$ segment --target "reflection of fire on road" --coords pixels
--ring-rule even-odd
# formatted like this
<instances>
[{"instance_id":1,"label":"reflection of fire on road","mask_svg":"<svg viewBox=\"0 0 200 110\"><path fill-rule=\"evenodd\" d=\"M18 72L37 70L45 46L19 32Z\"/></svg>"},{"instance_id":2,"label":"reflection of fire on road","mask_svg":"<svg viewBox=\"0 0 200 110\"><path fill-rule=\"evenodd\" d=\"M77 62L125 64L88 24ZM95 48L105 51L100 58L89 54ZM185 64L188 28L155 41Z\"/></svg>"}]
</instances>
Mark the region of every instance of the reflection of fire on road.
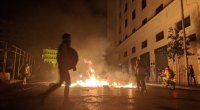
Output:
<instances>
[{"instance_id":1,"label":"reflection of fire on road","mask_svg":"<svg viewBox=\"0 0 200 110\"><path fill-rule=\"evenodd\" d=\"M97 78L95 73L95 69L93 68L92 67L92 62L93 61L89 60L84 59L84 63L87 64L88 69L87 70L88 79L84 80L78 80L74 83L72 83L70 87L74 87L78 86L85 87L98 87L109 86L117 88L135 88L136 86L131 83L130 83L126 85L121 84L116 82L113 82L111 83L103 79Z\"/></svg>"}]
</instances>

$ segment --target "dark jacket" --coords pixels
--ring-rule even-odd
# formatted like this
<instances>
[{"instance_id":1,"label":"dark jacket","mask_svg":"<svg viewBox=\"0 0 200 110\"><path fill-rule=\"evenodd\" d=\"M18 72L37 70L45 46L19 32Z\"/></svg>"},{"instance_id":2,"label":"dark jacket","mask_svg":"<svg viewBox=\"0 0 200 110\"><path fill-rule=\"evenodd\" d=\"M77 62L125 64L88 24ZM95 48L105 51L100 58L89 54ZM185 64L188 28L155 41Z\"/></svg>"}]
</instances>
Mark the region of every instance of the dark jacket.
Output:
<instances>
[{"instance_id":1,"label":"dark jacket","mask_svg":"<svg viewBox=\"0 0 200 110\"><path fill-rule=\"evenodd\" d=\"M75 67L78 61L78 55L76 51L77 50L75 50L68 45L64 43L63 43L59 46L57 55L58 67L60 68L64 68L68 70L69 70Z\"/></svg>"},{"instance_id":2,"label":"dark jacket","mask_svg":"<svg viewBox=\"0 0 200 110\"><path fill-rule=\"evenodd\" d=\"M138 69L138 75L141 76L146 76L147 72L144 64L143 63L139 63L138 67L139 71Z\"/></svg>"}]
</instances>

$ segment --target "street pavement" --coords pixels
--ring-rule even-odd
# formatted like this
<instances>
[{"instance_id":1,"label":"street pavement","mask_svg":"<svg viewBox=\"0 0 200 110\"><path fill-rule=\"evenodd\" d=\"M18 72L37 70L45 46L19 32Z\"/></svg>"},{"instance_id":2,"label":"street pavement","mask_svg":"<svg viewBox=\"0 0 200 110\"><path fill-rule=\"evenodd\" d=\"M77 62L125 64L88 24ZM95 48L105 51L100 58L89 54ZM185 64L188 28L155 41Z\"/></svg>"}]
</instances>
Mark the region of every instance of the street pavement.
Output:
<instances>
[{"instance_id":1,"label":"street pavement","mask_svg":"<svg viewBox=\"0 0 200 110\"><path fill-rule=\"evenodd\" d=\"M18 89L13 90L8 92L0 93L0 110L190 110L188 109L196 110L200 109L200 90L183 89L179 88L174 90L163 88L157 85L149 85L149 83L147 88L148 92L144 94L137 92L135 88L131 89L123 88L117 88L105 87L91 88L75 87L70 89L70 95L68 99L63 97L63 87L60 88L53 93L48 97L44 103L42 103L40 96L44 91L48 89L48 83L37 83L33 84L29 84Z\"/></svg>"},{"instance_id":2,"label":"street pavement","mask_svg":"<svg viewBox=\"0 0 200 110\"><path fill-rule=\"evenodd\" d=\"M196 90L200 91L200 86L182 86L176 85L175 89L176 88L177 89L190 90ZM150 86L159 87L163 87L163 85L161 84L150 83L146 83L146 85Z\"/></svg>"}]
</instances>

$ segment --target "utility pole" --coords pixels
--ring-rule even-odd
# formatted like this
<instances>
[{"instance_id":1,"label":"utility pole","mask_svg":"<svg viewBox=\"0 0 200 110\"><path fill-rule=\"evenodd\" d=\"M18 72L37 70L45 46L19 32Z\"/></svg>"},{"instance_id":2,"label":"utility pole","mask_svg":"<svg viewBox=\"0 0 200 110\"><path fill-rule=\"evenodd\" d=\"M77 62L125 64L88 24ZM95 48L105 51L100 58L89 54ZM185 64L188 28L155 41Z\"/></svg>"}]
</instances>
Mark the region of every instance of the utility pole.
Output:
<instances>
[{"instance_id":1,"label":"utility pole","mask_svg":"<svg viewBox=\"0 0 200 110\"><path fill-rule=\"evenodd\" d=\"M186 79L188 86L190 85L189 82L188 69L188 61L187 52L186 39L185 26L185 22L184 18L185 20L184 15L183 1L184 0L180 0L181 4L181 8L182 22L183 35L183 39L184 51L185 67L185 71Z\"/></svg>"}]
</instances>

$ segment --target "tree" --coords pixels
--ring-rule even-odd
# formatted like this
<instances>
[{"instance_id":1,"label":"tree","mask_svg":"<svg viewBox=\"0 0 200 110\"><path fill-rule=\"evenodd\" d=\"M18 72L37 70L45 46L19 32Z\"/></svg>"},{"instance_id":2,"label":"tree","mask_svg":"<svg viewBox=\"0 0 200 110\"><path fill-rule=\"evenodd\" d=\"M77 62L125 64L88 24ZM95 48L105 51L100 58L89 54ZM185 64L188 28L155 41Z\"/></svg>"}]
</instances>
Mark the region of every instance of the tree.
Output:
<instances>
[{"instance_id":1,"label":"tree","mask_svg":"<svg viewBox=\"0 0 200 110\"><path fill-rule=\"evenodd\" d=\"M183 44L184 44L183 40L183 36L180 36L179 31L177 29L169 28L169 29L168 33L169 31L168 39L172 39L168 42L167 47L167 54L168 58L173 60L174 63L175 60L177 56L178 58L178 59L184 55L184 49Z\"/></svg>"},{"instance_id":2,"label":"tree","mask_svg":"<svg viewBox=\"0 0 200 110\"><path fill-rule=\"evenodd\" d=\"M180 57L182 57L184 54L184 43L183 36L179 35L181 34L177 29L169 28L169 32L168 39L172 39L168 42L167 47L167 52L166 52L169 59L171 59L173 61L173 65L176 60L177 60L178 64L178 65L175 66L180 66L179 65L179 61ZM193 55L195 54L188 51L189 49L189 42L190 42L189 38L186 38L186 52L187 56ZM180 76L179 76L180 74L178 74L178 78L180 78ZM187 77L187 81L189 82L189 80ZM179 71L179 67L178 67L178 71Z\"/></svg>"},{"instance_id":3,"label":"tree","mask_svg":"<svg viewBox=\"0 0 200 110\"><path fill-rule=\"evenodd\" d=\"M181 56L182 57L184 54L184 43L183 36L180 36L179 31L177 29L173 29L172 26L170 29L169 27L168 35L168 39L170 39L170 40L167 45L167 52L166 52L169 59L173 61L173 66L175 62L177 59L178 64L179 64L179 60ZM179 65L177 65L176 64L176 68L178 66L178 81L180 84L180 78L179 69Z\"/></svg>"},{"instance_id":4,"label":"tree","mask_svg":"<svg viewBox=\"0 0 200 110\"><path fill-rule=\"evenodd\" d=\"M168 39L172 39L168 42L167 47L167 54L168 58L173 60L173 63L176 59L177 56L178 59L184 55L184 43L183 36L179 35L181 34L180 31L176 30L178 29L172 29L174 28L170 27L168 33L169 31ZM186 38L186 42L187 48L186 47L187 51L187 55L190 56L195 54L193 52L192 54L189 50L189 45L190 41L189 38Z\"/></svg>"}]
</instances>

